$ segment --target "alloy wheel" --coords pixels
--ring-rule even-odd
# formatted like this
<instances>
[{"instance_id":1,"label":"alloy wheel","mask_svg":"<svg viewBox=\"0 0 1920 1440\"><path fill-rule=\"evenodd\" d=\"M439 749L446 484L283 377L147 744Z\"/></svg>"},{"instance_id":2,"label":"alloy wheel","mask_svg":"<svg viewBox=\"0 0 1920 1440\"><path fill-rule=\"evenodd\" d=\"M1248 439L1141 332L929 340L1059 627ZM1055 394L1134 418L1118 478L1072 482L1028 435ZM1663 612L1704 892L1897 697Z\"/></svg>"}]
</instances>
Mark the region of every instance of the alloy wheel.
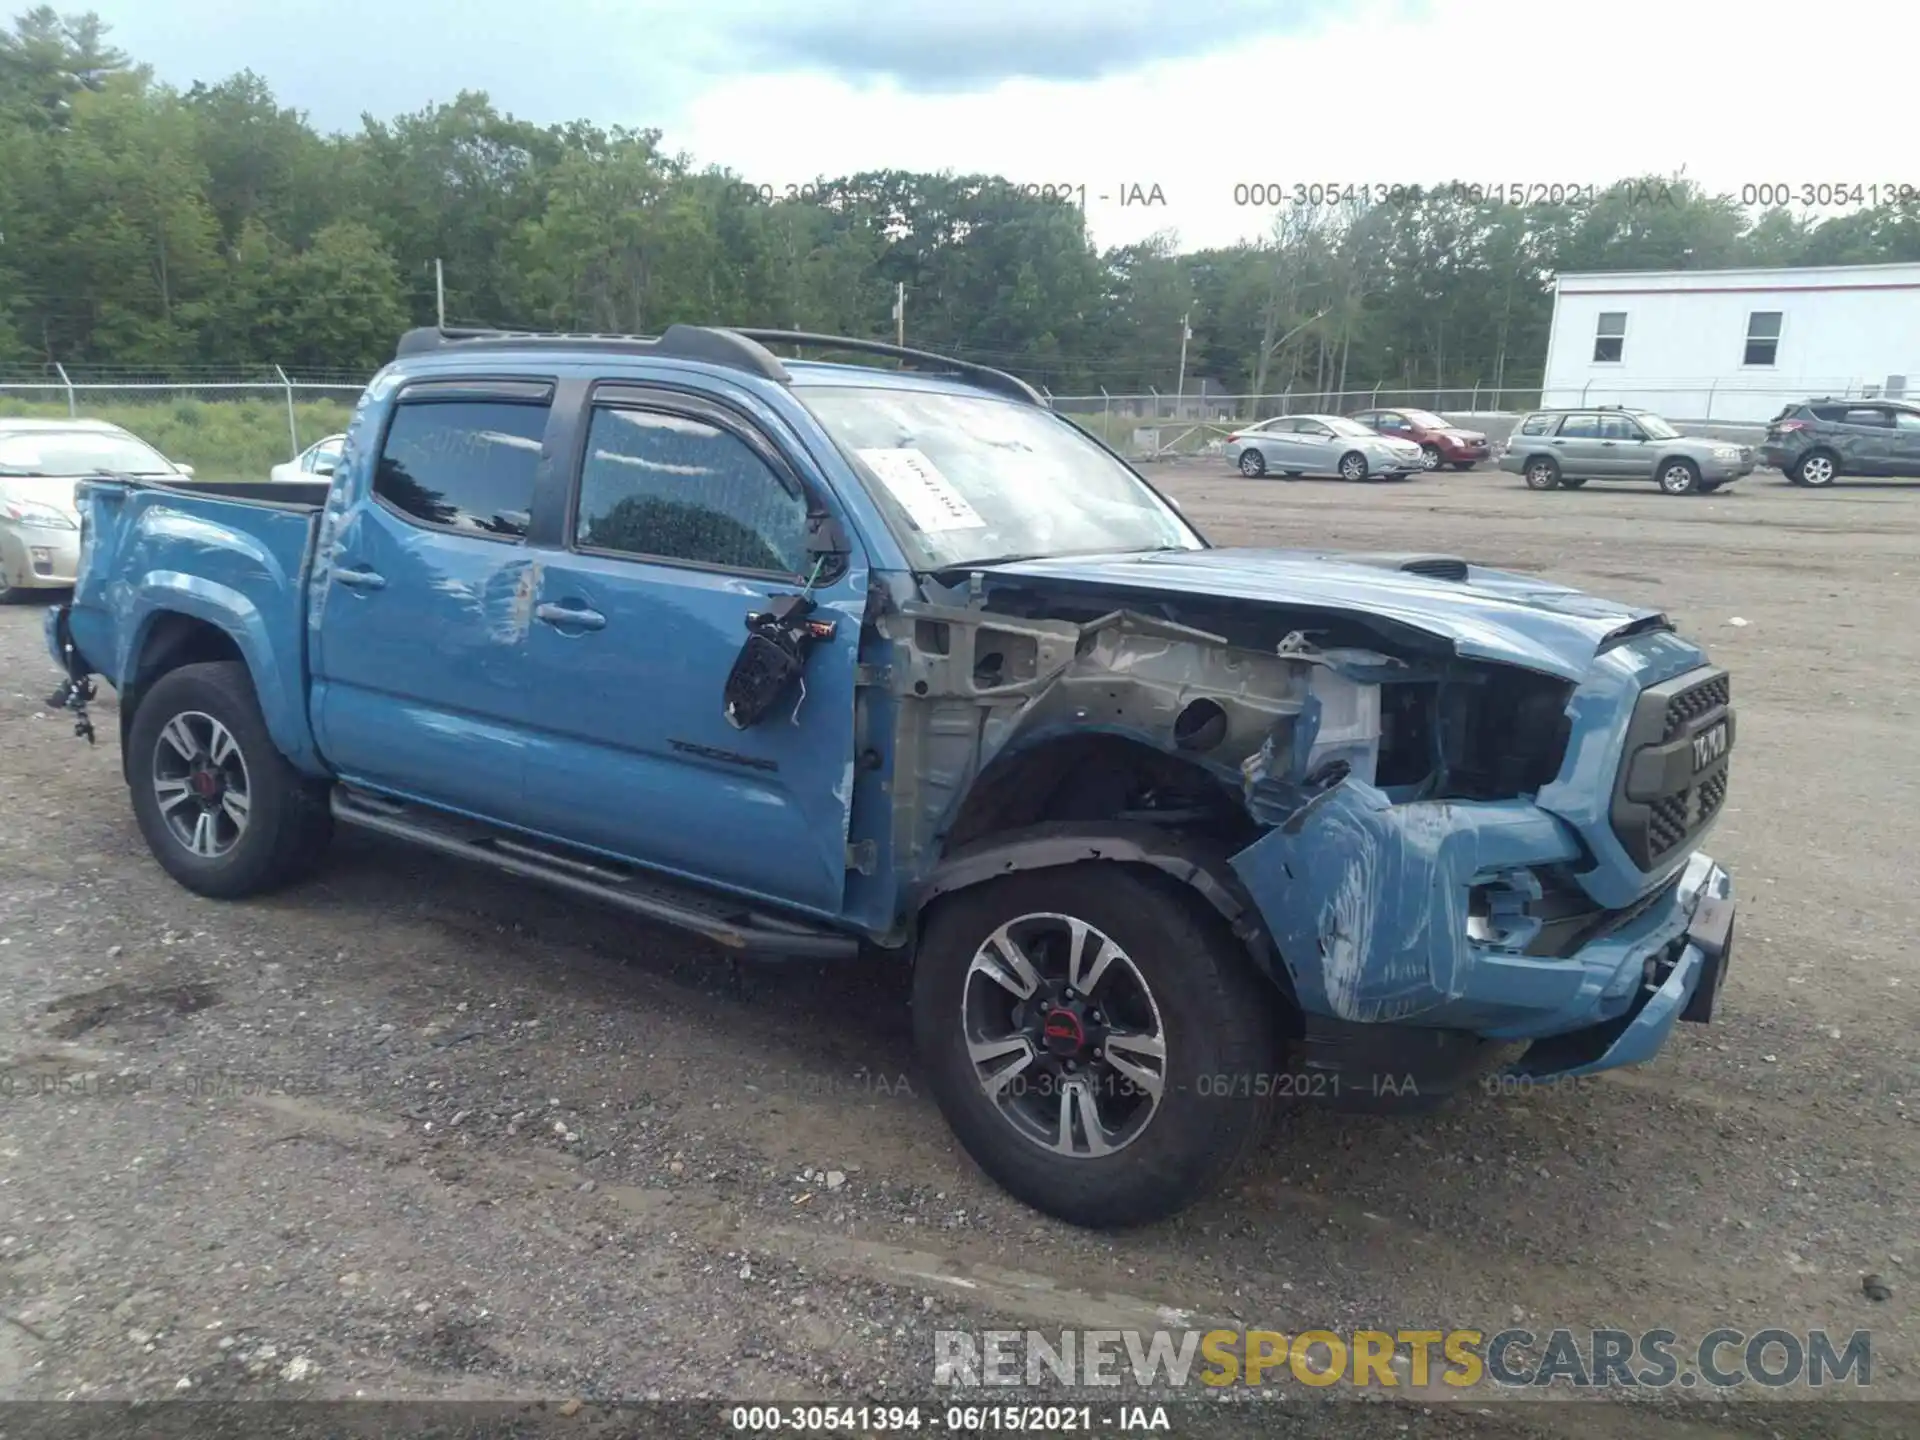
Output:
<instances>
[{"instance_id":1,"label":"alloy wheel","mask_svg":"<svg viewBox=\"0 0 1920 1440\"><path fill-rule=\"evenodd\" d=\"M1091 1159L1123 1149L1141 1136L1159 1109L1168 1072L1166 1040L1159 1008L1139 969L1114 940L1076 916L1033 912L1006 922L981 944L969 964L962 990L960 1020L977 1081L1001 1118L1031 1144L1063 1156Z\"/></svg>"},{"instance_id":2,"label":"alloy wheel","mask_svg":"<svg viewBox=\"0 0 1920 1440\"><path fill-rule=\"evenodd\" d=\"M250 781L244 755L229 729L205 712L189 711L175 715L161 730L152 755L151 779L161 815L174 838L189 852L206 860L229 854L246 830L251 808Z\"/></svg>"}]
</instances>

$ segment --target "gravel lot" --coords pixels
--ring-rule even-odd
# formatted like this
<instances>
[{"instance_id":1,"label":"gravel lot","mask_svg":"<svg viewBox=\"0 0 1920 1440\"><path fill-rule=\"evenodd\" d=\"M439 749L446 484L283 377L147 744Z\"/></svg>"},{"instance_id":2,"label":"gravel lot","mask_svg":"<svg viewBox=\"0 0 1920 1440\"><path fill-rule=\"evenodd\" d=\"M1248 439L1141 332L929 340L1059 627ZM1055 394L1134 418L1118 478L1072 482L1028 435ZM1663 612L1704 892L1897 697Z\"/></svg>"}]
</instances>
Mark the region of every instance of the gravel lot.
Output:
<instances>
[{"instance_id":1,"label":"gravel lot","mask_svg":"<svg viewBox=\"0 0 1920 1440\"><path fill-rule=\"evenodd\" d=\"M120 781L111 695L95 708L102 742L90 750L40 706L55 677L41 647L39 603L0 610L0 1398L931 1396L931 1330L947 1326L1166 1326L1165 1312L1278 1328L1578 1326L1872 1330L1874 1392L1920 1401L1919 1059L1913 858L1920 853L1920 483L1870 482L1807 494L1765 472L1714 498L1668 499L1643 486L1537 494L1492 471L1381 485L1243 480L1212 461L1151 471L1220 542L1449 551L1665 608L1733 670L1742 726L1730 805L1712 843L1742 895L1740 946L1715 1025L1685 1027L1654 1065L1522 1097L1485 1096L1417 1122L1293 1111L1235 1190L1150 1232L1090 1236L1028 1213L978 1176L948 1137L907 1052L903 977L867 966L730 968L701 945L382 841L344 834L319 879L268 900L222 906L180 890L147 857ZM1648 1407L1505 1405L1498 1419L1412 1414L1424 1433L1647 1434ZM1694 1419L1688 1435L1750 1432L1737 1406Z\"/></svg>"}]
</instances>

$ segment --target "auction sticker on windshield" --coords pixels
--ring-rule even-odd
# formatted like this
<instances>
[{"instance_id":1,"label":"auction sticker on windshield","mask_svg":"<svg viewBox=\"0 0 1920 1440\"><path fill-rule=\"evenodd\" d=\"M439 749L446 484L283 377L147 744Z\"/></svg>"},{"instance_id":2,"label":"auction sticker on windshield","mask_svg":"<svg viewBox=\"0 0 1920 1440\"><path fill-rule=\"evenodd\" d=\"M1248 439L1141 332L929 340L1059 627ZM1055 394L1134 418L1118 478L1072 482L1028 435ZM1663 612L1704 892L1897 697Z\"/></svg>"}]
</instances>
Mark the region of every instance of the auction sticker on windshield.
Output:
<instances>
[{"instance_id":1,"label":"auction sticker on windshield","mask_svg":"<svg viewBox=\"0 0 1920 1440\"><path fill-rule=\"evenodd\" d=\"M947 480L929 457L917 448L863 448L856 451L860 459L874 472L923 533L983 528L987 523Z\"/></svg>"}]
</instances>

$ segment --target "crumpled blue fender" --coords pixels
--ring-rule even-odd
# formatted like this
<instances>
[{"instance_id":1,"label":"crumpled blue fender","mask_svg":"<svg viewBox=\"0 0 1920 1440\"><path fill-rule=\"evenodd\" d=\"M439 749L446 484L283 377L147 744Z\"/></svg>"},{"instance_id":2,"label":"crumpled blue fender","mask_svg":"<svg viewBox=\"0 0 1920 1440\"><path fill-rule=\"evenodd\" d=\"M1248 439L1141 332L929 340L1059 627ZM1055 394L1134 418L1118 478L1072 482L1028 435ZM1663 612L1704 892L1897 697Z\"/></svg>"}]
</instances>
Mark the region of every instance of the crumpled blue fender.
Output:
<instances>
[{"instance_id":1,"label":"crumpled blue fender","mask_svg":"<svg viewBox=\"0 0 1920 1440\"><path fill-rule=\"evenodd\" d=\"M1276 823L1265 836L1231 858L1234 869L1261 911L1303 1009L1355 1022L1399 1021L1443 1008L1467 994L1476 951L1466 932L1469 891L1475 883L1492 883L1510 897L1539 892L1527 867L1577 860L1581 850L1569 828L1528 801L1482 802L1439 800L1395 804L1374 787L1346 777L1320 790L1265 781L1255 787L1251 799L1256 816ZM1459 1024L1465 1015L1431 1016L1436 1023Z\"/></svg>"}]
</instances>

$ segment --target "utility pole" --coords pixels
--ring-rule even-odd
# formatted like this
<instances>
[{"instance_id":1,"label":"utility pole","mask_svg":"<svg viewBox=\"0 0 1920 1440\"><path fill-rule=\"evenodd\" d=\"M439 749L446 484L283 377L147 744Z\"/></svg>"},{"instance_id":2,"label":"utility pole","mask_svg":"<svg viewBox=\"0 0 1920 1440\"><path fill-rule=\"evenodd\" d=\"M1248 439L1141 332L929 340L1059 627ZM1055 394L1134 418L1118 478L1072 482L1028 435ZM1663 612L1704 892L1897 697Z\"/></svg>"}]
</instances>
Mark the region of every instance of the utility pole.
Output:
<instances>
[{"instance_id":1,"label":"utility pole","mask_svg":"<svg viewBox=\"0 0 1920 1440\"><path fill-rule=\"evenodd\" d=\"M1188 343L1192 336L1189 310L1183 316L1181 324L1182 334L1174 416L1176 420L1180 418L1184 392L1184 376L1186 367Z\"/></svg>"},{"instance_id":2,"label":"utility pole","mask_svg":"<svg viewBox=\"0 0 1920 1440\"><path fill-rule=\"evenodd\" d=\"M446 323L446 311L443 262L437 257L435 261L437 316L438 327L444 330Z\"/></svg>"},{"instance_id":3,"label":"utility pole","mask_svg":"<svg viewBox=\"0 0 1920 1440\"><path fill-rule=\"evenodd\" d=\"M904 348L904 282L896 282L896 296L892 311L892 315L896 324L896 344Z\"/></svg>"}]
</instances>

